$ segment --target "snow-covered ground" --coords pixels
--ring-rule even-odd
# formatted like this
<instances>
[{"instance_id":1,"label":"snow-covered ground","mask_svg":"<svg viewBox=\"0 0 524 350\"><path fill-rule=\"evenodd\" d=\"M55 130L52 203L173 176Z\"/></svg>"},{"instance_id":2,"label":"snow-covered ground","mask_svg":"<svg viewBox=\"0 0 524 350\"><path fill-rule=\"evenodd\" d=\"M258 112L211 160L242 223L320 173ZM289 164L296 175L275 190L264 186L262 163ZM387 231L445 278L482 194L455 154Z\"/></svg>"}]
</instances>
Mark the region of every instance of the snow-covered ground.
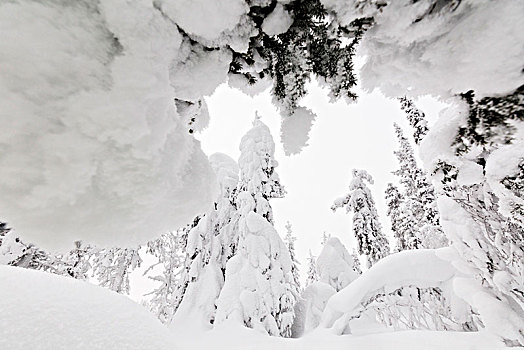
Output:
<instances>
[{"instance_id":1,"label":"snow-covered ground","mask_svg":"<svg viewBox=\"0 0 524 350\"><path fill-rule=\"evenodd\" d=\"M396 350L420 349L422 343L424 349L496 350L504 348L502 343L493 336L483 333L413 331L375 334L337 336L327 329L319 330L299 339L286 339L273 337L230 323L225 323L211 331L201 332L186 328L170 329L163 325L141 306L133 302L126 297L88 283L46 273L12 267L0 266L0 279L2 283L0 290L0 349L18 350L33 349L51 350L72 349L128 350L223 349L272 349L277 350L298 349L342 349L377 350L381 349Z\"/></svg>"}]
</instances>

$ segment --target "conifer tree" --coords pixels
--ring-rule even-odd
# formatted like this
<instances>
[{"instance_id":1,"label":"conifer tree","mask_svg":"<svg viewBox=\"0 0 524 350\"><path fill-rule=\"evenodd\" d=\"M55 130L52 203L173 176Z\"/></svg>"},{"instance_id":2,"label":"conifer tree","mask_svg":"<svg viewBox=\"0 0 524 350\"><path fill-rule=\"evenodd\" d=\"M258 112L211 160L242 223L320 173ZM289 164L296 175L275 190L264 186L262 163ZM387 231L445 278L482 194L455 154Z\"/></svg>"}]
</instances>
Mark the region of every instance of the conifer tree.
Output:
<instances>
[{"instance_id":1,"label":"conifer tree","mask_svg":"<svg viewBox=\"0 0 524 350\"><path fill-rule=\"evenodd\" d=\"M420 246L420 241L415 230L417 223L414 219L412 212L402 195L399 191L397 187L390 183L388 183L385 194L387 209L387 214L390 218L392 231L396 240L395 252L411 249L418 249Z\"/></svg>"},{"instance_id":2,"label":"conifer tree","mask_svg":"<svg viewBox=\"0 0 524 350\"><path fill-rule=\"evenodd\" d=\"M298 297L298 288L295 284L291 269L292 263L288 250L273 226L273 216L269 200L273 198L281 198L285 192L274 169L278 164L274 158L274 143L268 127L257 116L251 129L242 139L240 147L241 153L239 160L240 174L236 204L239 214L238 225L239 237L237 254L227 262L224 286L217 301L216 321L221 322L228 318L238 320L246 326L264 331L271 335L290 337L294 316L294 305Z\"/></svg>"},{"instance_id":3,"label":"conifer tree","mask_svg":"<svg viewBox=\"0 0 524 350\"><path fill-rule=\"evenodd\" d=\"M309 257L307 258L308 264L308 269L306 283L306 287L319 280L319 277L317 271L316 262L316 258L312 253L310 249L309 251Z\"/></svg>"},{"instance_id":4,"label":"conifer tree","mask_svg":"<svg viewBox=\"0 0 524 350\"><path fill-rule=\"evenodd\" d=\"M429 131L428 126L427 120L425 118L425 114L421 110L417 108L412 100L405 97L398 98L401 104L401 109L405 112L407 119L409 123L413 129L413 136L416 144L418 145L424 137Z\"/></svg>"},{"instance_id":5,"label":"conifer tree","mask_svg":"<svg viewBox=\"0 0 524 350\"><path fill-rule=\"evenodd\" d=\"M296 259L294 242L298 239L293 235L292 226L288 220L285 226L287 233L284 240L289 252L292 264L291 269L293 275L294 283L300 291L300 279L298 265L300 264Z\"/></svg>"},{"instance_id":6,"label":"conifer tree","mask_svg":"<svg viewBox=\"0 0 524 350\"><path fill-rule=\"evenodd\" d=\"M161 274L147 277L152 280L160 283L155 289L146 295L151 297L147 304L148 309L159 318L162 323L170 323L178 305L177 293L182 271L185 256L183 253L182 248L185 244L182 234L183 228L176 231L164 234L159 238L153 241L148 242L146 247L147 253L155 256L158 260L155 264L151 265L143 274L144 275L157 266L161 266L163 270Z\"/></svg>"},{"instance_id":7,"label":"conifer tree","mask_svg":"<svg viewBox=\"0 0 524 350\"><path fill-rule=\"evenodd\" d=\"M396 135L398 139L400 147L394 153L399 163L400 168L392 173L399 177L399 181L403 187L403 201L400 215L404 216L403 223L404 236L413 241L407 243L406 248L410 249L419 247L430 248L437 248L447 245L447 240L440 226L440 215L437 208L435 191L433 186L429 181L424 171L418 167L414 152L408 140L404 135L402 129L396 124L394 124ZM414 230L414 233L408 232L406 230ZM392 205L396 202L391 202Z\"/></svg>"},{"instance_id":8,"label":"conifer tree","mask_svg":"<svg viewBox=\"0 0 524 350\"><path fill-rule=\"evenodd\" d=\"M349 193L335 201L331 209L335 212L338 208L345 207L347 212L353 211L353 229L358 245L359 254L365 254L367 257L368 267L370 267L379 260L389 254L389 242L383 233L376 209L375 204L370 191L365 182L373 184L373 178L364 170L359 170L353 169L353 178L349 187Z\"/></svg>"}]
</instances>

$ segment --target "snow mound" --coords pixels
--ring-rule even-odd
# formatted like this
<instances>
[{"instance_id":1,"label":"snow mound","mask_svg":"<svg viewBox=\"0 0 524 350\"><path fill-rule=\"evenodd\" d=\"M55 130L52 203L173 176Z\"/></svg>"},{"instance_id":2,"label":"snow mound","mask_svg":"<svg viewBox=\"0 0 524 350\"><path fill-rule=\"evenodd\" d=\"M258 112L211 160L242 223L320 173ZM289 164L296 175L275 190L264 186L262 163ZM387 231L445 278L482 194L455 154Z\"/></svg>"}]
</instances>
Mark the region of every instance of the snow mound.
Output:
<instances>
[{"instance_id":1,"label":"snow mound","mask_svg":"<svg viewBox=\"0 0 524 350\"><path fill-rule=\"evenodd\" d=\"M89 4L82 2L5 2L0 5L0 29L2 36L0 43L0 102L1 106L0 119L4 136L0 141L0 186L2 219L17 230L24 240L51 250L70 248L73 241L80 240L101 245L128 246L141 243L185 224L210 204L215 195L214 176L206 157L178 118L173 101L174 93L170 85L168 68L176 56L182 40L176 26L155 9L152 2L131 3L122 0Z\"/></svg>"},{"instance_id":2,"label":"snow mound","mask_svg":"<svg viewBox=\"0 0 524 350\"><path fill-rule=\"evenodd\" d=\"M37 271L5 266L0 266L0 279L2 283L0 289L0 348L14 350L21 349L96 349L113 350L176 349L178 345L176 340L162 324L144 308L123 296L94 285L72 279Z\"/></svg>"},{"instance_id":3,"label":"snow mound","mask_svg":"<svg viewBox=\"0 0 524 350\"><path fill-rule=\"evenodd\" d=\"M308 146L309 133L316 116L312 111L304 107L298 107L292 115L282 117L281 132L281 140L284 147L284 151L287 156L300 153L304 147Z\"/></svg>"}]
</instances>

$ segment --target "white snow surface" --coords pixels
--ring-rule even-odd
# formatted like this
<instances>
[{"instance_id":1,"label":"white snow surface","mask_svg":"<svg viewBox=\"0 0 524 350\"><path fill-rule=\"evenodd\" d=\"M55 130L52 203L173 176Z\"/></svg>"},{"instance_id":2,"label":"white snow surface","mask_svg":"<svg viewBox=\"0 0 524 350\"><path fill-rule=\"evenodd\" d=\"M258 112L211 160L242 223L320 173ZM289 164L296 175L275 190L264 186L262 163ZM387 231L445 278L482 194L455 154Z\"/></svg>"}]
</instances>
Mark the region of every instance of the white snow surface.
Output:
<instances>
[{"instance_id":1,"label":"white snow surface","mask_svg":"<svg viewBox=\"0 0 524 350\"><path fill-rule=\"evenodd\" d=\"M173 102L175 92L170 85L169 66L176 57L182 40L176 26L155 9L151 1L102 0L98 3L78 2L31 1L3 2L0 6L0 53L0 103L2 107L0 113L3 136L0 142L0 210L3 220L16 229L24 240L51 250L70 248L73 241L80 240L101 245L128 246L143 242L183 225L209 205L215 196L216 187L212 170L198 143L187 132L178 119ZM213 85L203 92L214 90Z\"/></svg>"},{"instance_id":2,"label":"white snow surface","mask_svg":"<svg viewBox=\"0 0 524 350\"><path fill-rule=\"evenodd\" d=\"M253 350L316 350L320 349L341 350L353 349L364 350L396 350L421 349L421 343L424 350L460 349L469 350L498 350L507 349L504 344L491 335L484 333L413 331L407 331L388 333L371 334L360 336L347 335L343 336L336 336L325 330L317 330L299 339L275 337L270 337L254 330L237 325L232 322L228 322L215 327L213 331L203 332L190 332L186 330L179 331L174 330L174 334L177 339L177 343L181 349L206 350L210 349Z\"/></svg>"},{"instance_id":3,"label":"white snow surface","mask_svg":"<svg viewBox=\"0 0 524 350\"><path fill-rule=\"evenodd\" d=\"M281 131L281 141L283 145L285 153L287 156L300 153L304 147L308 146L309 133L316 116L310 109L303 107L298 107L292 115L288 116L286 115L282 116Z\"/></svg>"},{"instance_id":4,"label":"white snow surface","mask_svg":"<svg viewBox=\"0 0 524 350\"><path fill-rule=\"evenodd\" d=\"M54 350L98 350L133 350L158 349L173 350L179 348L176 340L162 324L148 311L128 298L100 287L76 280L43 272L7 266L0 266L0 310L0 349L19 350L29 349Z\"/></svg>"}]
</instances>

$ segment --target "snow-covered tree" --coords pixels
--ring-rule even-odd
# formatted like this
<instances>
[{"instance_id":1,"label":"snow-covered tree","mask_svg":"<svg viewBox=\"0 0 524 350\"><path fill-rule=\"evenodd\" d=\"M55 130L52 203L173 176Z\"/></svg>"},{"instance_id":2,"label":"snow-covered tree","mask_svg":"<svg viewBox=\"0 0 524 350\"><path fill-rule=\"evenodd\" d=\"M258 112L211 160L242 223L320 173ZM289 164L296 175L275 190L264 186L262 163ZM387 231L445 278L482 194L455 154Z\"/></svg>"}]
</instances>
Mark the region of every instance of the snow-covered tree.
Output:
<instances>
[{"instance_id":1,"label":"snow-covered tree","mask_svg":"<svg viewBox=\"0 0 524 350\"><path fill-rule=\"evenodd\" d=\"M417 108L412 100L404 96L404 97L399 98L401 105L401 109L405 112L407 119L409 123L413 129L413 136L417 146L428 132L428 125L424 112Z\"/></svg>"},{"instance_id":2,"label":"snow-covered tree","mask_svg":"<svg viewBox=\"0 0 524 350\"><path fill-rule=\"evenodd\" d=\"M215 303L223 286L227 261L236 254L238 243L238 232L237 228L239 216L236 209L236 199L239 169L237 163L226 154L216 153L210 156L210 161L217 177L220 188L220 193L214 204L195 226L190 229L187 234L187 244L185 249L186 261L181 278L183 282L179 297L179 304L173 323L180 322L187 323L189 319L200 323L204 328L208 328L214 323L216 307Z\"/></svg>"},{"instance_id":3,"label":"snow-covered tree","mask_svg":"<svg viewBox=\"0 0 524 350\"><path fill-rule=\"evenodd\" d=\"M233 319L251 328L262 330L271 335L290 337L294 316L294 305L298 295L298 288L295 284L291 268L292 264L288 250L273 226L272 210L268 200L275 198L281 198L285 192L274 169L278 164L274 158L274 143L268 127L257 116L252 127L242 139L240 146L241 155L239 159L240 175L237 199L239 240L237 254L227 262L226 269L225 282L217 302L216 322L221 322L227 319Z\"/></svg>"},{"instance_id":4,"label":"snow-covered tree","mask_svg":"<svg viewBox=\"0 0 524 350\"><path fill-rule=\"evenodd\" d=\"M93 276L95 276L101 286L106 287L118 293L129 294L130 287L129 278L130 273L136 268L139 267L142 261L137 249L119 248L110 248L106 249L101 249L95 252L93 256Z\"/></svg>"},{"instance_id":5,"label":"snow-covered tree","mask_svg":"<svg viewBox=\"0 0 524 350\"><path fill-rule=\"evenodd\" d=\"M152 297L147 302L147 308L157 316L162 323L170 323L179 302L176 298L181 274L184 261L184 255L182 249L184 237L181 233L183 229L176 230L178 231L166 233L156 240L147 243L146 249L146 253L153 255L159 260L146 270L143 275L145 275L151 270L157 266L161 266L163 273L152 276L148 276L150 279L161 283L152 291L145 295Z\"/></svg>"},{"instance_id":6,"label":"snow-covered tree","mask_svg":"<svg viewBox=\"0 0 524 350\"><path fill-rule=\"evenodd\" d=\"M347 250L338 238L332 237L323 245L323 248L316 262L319 278L320 281L328 284L338 292L349 284L359 276L360 267L355 265L355 259Z\"/></svg>"},{"instance_id":7,"label":"snow-covered tree","mask_svg":"<svg viewBox=\"0 0 524 350\"><path fill-rule=\"evenodd\" d=\"M297 260L295 253L295 242L297 238L293 235L292 226L290 222L288 221L285 226L287 232L284 238L285 243L288 249L292 264L291 269L293 276L294 282L298 289L301 290L300 283L300 278L298 265L301 265Z\"/></svg>"},{"instance_id":8,"label":"snow-covered tree","mask_svg":"<svg viewBox=\"0 0 524 350\"><path fill-rule=\"evenodd\" d=\"M355 169L352 171L353 177L349 187L349 193L335 201L331 209L335 212L338 208L345 207L347 212L353 211L353 230L357 240L359 253L367 256L368 267L372 266L376 262L389 254L389 242L383 233L376 209L375 204L370 191L365 182L373 184L373 178L364 170L359 170Z\"/></svg>"},{"instance_id":9,"label":"snow-covered tree","mask_svg":"<svg viewBox=\"0 0 524 350\"><path fill-rule=\"evenodd\" d=\"M391 221L391 228L396 240L396 244L395 251L400 251L410 249L416 249L420 247L420 240L417 236L415 229L417 224L410 208L396 186L390 183L388 183L385 193L385 196L387 208L387 214Z\"/></svg>"},{"instance_id":10,"label":"snow-covered tree","mask_svg":"<svg viewBox=\"0 0 524 350\"><path fill-rule=\"evenodd\" d=\"M306 281L306 287L315 282L319 280L319 278L316 265L316 258L312 253L310 249L309 251L309 257L307 258L308 264L308 269Z\"/></svg>"},{"instance_id":11,"label":"snow-covered tree","mask_svg":"<svg viewBox=\"0 0 524 350\"><path fill-rule=\"evenodd\" d=\"M403 187L403 196L402 207L400 210L405 217L403 221L403 235L411 239L411 243L406 244L410 248L418 248L420 242L420 247L429 248L437 248L447 245L447 240L440 225L440 216L437 205L435 191L433 185L430 183L424 170L419 167L416 160L413 149L404 134L401 128L395 122L394 126L400 146L398 150L394 152L399 164L399 169L392 172L399 177L399 181ZM414 230L414 233L407 231ZM396 202L391 202L392 205Z\"/></svg>"}]
</instances>

